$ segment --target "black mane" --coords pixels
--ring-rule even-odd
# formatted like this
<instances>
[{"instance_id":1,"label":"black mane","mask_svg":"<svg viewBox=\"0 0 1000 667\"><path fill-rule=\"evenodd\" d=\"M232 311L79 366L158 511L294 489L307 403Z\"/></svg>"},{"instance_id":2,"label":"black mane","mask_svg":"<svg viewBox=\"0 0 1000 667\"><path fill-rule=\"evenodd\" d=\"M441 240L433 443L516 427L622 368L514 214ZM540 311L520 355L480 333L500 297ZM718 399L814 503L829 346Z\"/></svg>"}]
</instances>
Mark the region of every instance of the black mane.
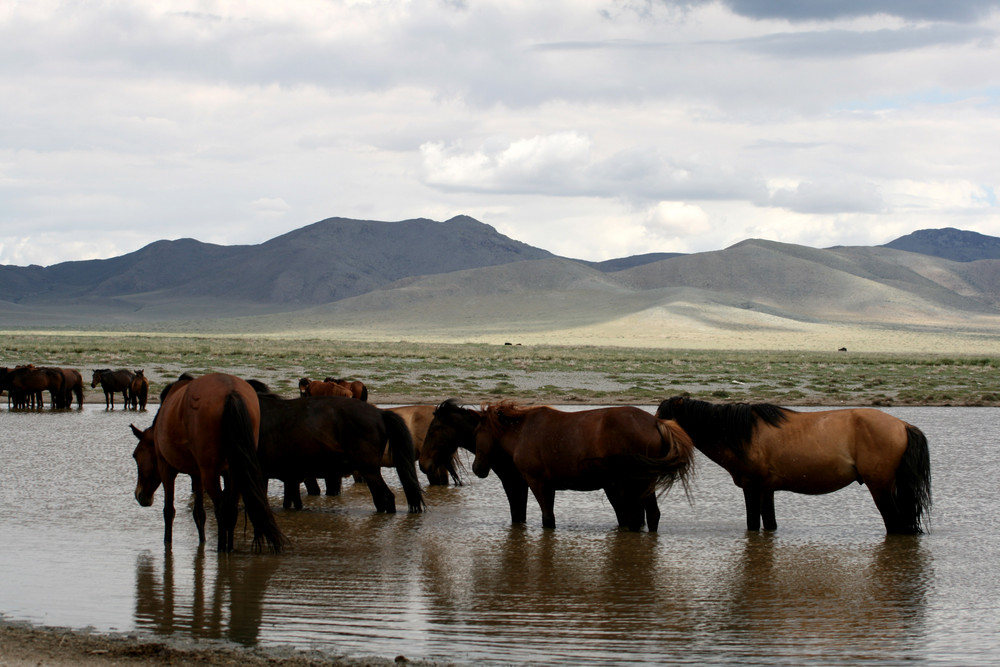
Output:
<instances>
[{"instance_id":1,"label":"black mane","mask_svg":"<svg viewBox=\"0 0 1000 667\"><path fill-rule=\"evenodd\" d=\"M689 435L697 446L701 442L710 441L724 445L738 452L742 451L751 440L756 426L760 421L772 427L779 427L787 419L787 415L793 411L776 405L765 403L734 403L716 404L683 396L676 396L665 400L660 405L656 414L658 418L675 420Z\"/></svg>"}]
</instances>

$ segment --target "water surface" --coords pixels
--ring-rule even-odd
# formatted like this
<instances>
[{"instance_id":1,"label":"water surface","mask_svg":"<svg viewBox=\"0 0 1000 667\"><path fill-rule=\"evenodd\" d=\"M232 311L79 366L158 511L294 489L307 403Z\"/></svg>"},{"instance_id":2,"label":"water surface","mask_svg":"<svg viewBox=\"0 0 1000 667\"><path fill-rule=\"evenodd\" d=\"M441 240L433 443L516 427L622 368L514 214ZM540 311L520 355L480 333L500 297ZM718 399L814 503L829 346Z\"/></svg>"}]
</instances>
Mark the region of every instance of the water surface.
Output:
<instances>
[{"instance_id":1,"label":"water surface","mask_svg":"<svg viewBox=\"0 0 1000 667\"><path fill-rule=\"evenodd\" d=\"M674 663L793 664L981 664L1000 660L1000 570L997 566L1000 461L995 440L1000 410L989 408L899 408L886 410L922 428L930 440L935 502L930 535L888 538L866 489L857 485L827 496L776 495L779 530L771 535L746 533L741 493L722 470L700 456L691 504L677 488L659 503L663 512L659 534L619 532L612 509L601 493L560 492L556 500L557 530L542 530L537 505L529 498L528 525L512 527L499 481L468 476L463 487L427 488L428 512L408 516L394 472L386 471L401 514L377 515L366 488L346 483L342 497L306 497L304 511L282 511L280 489L272 482L271 497L278 521L293 543L284 555L253 555L240 525L236 553L224 557L198 547L185 478L180 478L173 548L162 546L162 496L149 508L139 508L132 496L135 480L130 422L147 427L153 415L86 405L83 410L0 413L0 613L7 619L109 632L135 632L169 640L303 648L337 655L424 658L466 663L599 664ZM215 527L209 518L209 544L215 544Z\"/></svg>"}]
</instances>

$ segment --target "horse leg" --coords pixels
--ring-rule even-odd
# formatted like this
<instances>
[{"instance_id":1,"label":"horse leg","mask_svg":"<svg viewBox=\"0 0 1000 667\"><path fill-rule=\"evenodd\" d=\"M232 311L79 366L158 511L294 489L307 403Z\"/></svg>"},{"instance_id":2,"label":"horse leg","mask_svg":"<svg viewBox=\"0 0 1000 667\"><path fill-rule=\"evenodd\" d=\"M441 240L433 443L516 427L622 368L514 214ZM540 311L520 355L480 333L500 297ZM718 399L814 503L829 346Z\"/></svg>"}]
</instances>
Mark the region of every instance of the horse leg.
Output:
<instances>
[{"instance_id":1,"label":"horse leg","mask_svg":"<svg viewBox=\"0 0 1000 667\"><path fill-rule=\"evenodd\" d=\"M380 468L376 465L374 471L363 472L363 479L366 481L374 502L377 512L395 513L395 499L394 495L385 482L380 473Z\"/></svg>"},{"instance_id":2,"label":"horse leg","mask_svg":"<svg viewBox=\"0 0 1000 667\"><path fill-rule=\"evenodd\" d=\"M869 490L882 517L887 534L905 533L913 533L913 529L906 529L898 508L890 486L889 485L876 487L869 483Z\"/></svg>"},{"instance_id":3,"label":"horse leg","mask_svg":"<svg viewBox=\"0 0 1000 667\"><path fill-rule=\"evenodd\" d=\"M756 531L760 530L762 492L760 488L756 487L745 486L743 490L746 512L747 531Z\"/></svg>"},{"instance_id":4,"label":"horse leg","mask_svg":"<svg viewBox=\"0 0 1000 667\"><path fill-rule=\"evenodd\" d=\"M515 475L506 475L500 479L509 503L512 524L522 524L526 523L526 519L528 491L528 486L520 476L520 474Z\"/></svg>"},{"instance_id":5,"label":"horse leg","mask_svg":"<svg viewBox=\"0 0 1000 667\"><path fill-rule=\"evenodd\" d=\"M237 516L235 504L235 491L228 479L224 490L217 474L207 473L207 480L202 480L212 501L218 529L217 551L221 553L231 552L233 548L235 524Z\"/></svg>"},{"instance_id":6,"label":"horse leg","mask_svg":"<svg viewBox=\"0 0 1000 667\"><path fill-rule=\"evenodd\" d=\"M547 528L556 529L556 524L554 514L554 507L555 489L549 487L543 484L537 483L529 486L539 505L542 513L542 522L543 528Z\"/></svg>"},{"instance_id":7,"label":"horse leg","mask_svg":"<svg viewBox=\"0 0 1000 667\"><path fill-rule=\"evenodd\" d=\"M326 496L336 496L340 495L342 486L342 478L339 474L334 476L325 478ZM317 486L317 493L318 491L318 484Z\"/></svg>"},{"instance_id":8,"label":"horse leg","mask_svg":"<svg viewBox=\"0 0 1000 667\"><path fill-rule=\"evenodd\" d=\"M305 485L306 489L308 495L320 495L321 491L316 478L314 477L306 477L303 481Z\"/></svg>"},{"instance_id":9,"label":"horse leg","mask_svg":"<svg viewBox=\"0 0 1000 667\"><path fill-rule=\"evenodd\" d=\"M285 481L283 485L283 509L289 509L293 507L297 510L301 510L303 505L298 482Z\"/></svg>"},{"instance_id":10,"label":"horse leg","mask_svg":"<svg viewBox=\"0 0 1000 667\"><path fill-rule=\"evenodd\" d=\"M766 489L761 492L760 514L762 518L764 530L772 531L777 529L774 501L774 491L770 489Z\"/></svg>"},{"instance_id":11,"label":"horse leg","mask_svg":"<svg viewBox=\"0 0 1000 667\"><path fill-rule=\"evenodd\" d=\"M174 501L175 483L175 473L170 473L162 476L162 483L164 491L164 506L163 510L164 526L164 545L172 545L172 525L175 515Z\"/></svg>"},{"instance_id":12,"label":"horse leg","mask_svg":"<svg viewBox=\"0 0 1000 667\"><path fill-rule=\"evenodd\" d=\"M658 529L658 525L661 515L658 505L656 494L653 490L642 501L645 511L646 522L648 527L649 532L656 532Z\"/></svg>"},{"instance_id":13,"label":"horse leg","mask_svg":"<svg viewBox=\"0 0 1000 667\"><path fill-rule=\"evenodd\" d=\"M192 492L194 495L194 500L193 515L199 538L199 545L206 543L205 533L206 513L204 506L204 498L203 487L201 481L192 477Z\"/></svg>"}]
</instances>

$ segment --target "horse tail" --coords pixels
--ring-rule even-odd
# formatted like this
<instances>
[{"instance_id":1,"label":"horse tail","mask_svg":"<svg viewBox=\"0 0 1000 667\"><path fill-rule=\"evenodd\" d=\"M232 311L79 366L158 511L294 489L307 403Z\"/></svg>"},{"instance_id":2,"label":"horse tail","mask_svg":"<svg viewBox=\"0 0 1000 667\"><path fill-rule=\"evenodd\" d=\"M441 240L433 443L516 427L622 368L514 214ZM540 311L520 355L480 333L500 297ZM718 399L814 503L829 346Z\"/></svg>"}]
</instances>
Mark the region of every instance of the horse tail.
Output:
<instances>
[{"instance_id":1,"label":"horse tail","mask_svg":"<svg viewBox=\"0 0 1000 667\"><path fill-rule=\"evenodd\" d=\"M368 390L366 385L362 383L362 387L360 396L358 397L361 401L366 402L368 401Z\"/></svg>"},{"instance_id":2,"label":"horse tail","mask_svg":"<svg viewBox=\"0 0 1000 667\"><path fill-rule=\"evenodd\" d=\"M896 471L893 498L898 515L898 532L920 534L927 523L932 502L931 491L931 479L929 451L926 437L917 427L906 424L907 445Z\"/></svg>"},{"instance_id":3,"label":"horse tail","mask_svg":"<svg viewBox=\"0 0 1000 667\"><path fill-rule=\"evenodd\" d=\"M662 494L670 489L674 483L679 481L683 486L686 494L690 499L690 490L689 483L694 457L694 445L692 440L685 430L675 421L671 419L657 419L657 427L663 444L667 446L668 453L659 459L657 488Z\"/></svg>"},{"instance_id":4,"label":"horse tail","mask_svg":"<svg viewBox=\"0 0 1000 667\"><path fill-rule=\"evenodd\" d=\"M422 512L424 504L419 479L416 472L415 452L411 434L403 418L396 413L386 410L382 410L382 419L388 433L389 446L394 466L405 493L410 513Z\"/></svg>"},{"instance_id":5,"label":"horse tail","mask_svg":"<svg viewBox=\"0 0 1000 667\"><path fill-rule=\"evenodd\" d=\"M262 549L262 539L266 541L273 552L279 553L287 540L277 525L269 505L257 455L254 429L243 397L237 391L231 391L225 401L222 414L221 430L222 448L228 462L235 493L242 494L247 513L254 528L254 550Z\"/></svg>"}]
</instances>

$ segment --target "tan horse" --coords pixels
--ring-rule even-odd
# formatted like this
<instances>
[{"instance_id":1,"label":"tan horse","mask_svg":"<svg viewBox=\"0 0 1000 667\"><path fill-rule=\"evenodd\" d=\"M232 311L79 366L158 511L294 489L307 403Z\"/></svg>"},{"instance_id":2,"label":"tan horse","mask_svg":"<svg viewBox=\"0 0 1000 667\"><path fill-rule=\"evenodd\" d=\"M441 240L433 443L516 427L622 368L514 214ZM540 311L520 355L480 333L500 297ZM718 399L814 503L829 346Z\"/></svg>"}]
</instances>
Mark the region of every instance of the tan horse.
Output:
<instances>
[{"instance_id":1,"label":"tan horse","mask_svg":"<svg viewBox=\"0 0 1000 667\"><path fill-rule=\"evenodd\" d=\"M419 458L431 423L437 406L431 405L410 405L388 408L388 410L397 414L402 417L412 437L416 456ZM454 475L454 470L452 462L440 466L436 466L425 473L431 485L449 485L449 474L458 482L458 477ZM387 448L382 463L383 467L393 467L392 452Z\"/></svg>"},{"instance_id":2,"label":"tan horse","mask_svg":"<svg viewBox=\"0 0 1000 667\"><path fill-rule=\"evenodd\" d=\"M922 532L923 520L931 505L930 463L926 438L918 428L876 409L848 409L814 412L798 412L768 404L714 404L685 397L673 397L662 402L657 412L658 417L674 419L687 431L700 451L729 472L737 486L743 489L748 530L759 530L762 518L764 530L775 530L774 491L783 490L806 494L827 494L855 482L867 485L889 533L913 534Z\"/></svg>"}]
</instances>

